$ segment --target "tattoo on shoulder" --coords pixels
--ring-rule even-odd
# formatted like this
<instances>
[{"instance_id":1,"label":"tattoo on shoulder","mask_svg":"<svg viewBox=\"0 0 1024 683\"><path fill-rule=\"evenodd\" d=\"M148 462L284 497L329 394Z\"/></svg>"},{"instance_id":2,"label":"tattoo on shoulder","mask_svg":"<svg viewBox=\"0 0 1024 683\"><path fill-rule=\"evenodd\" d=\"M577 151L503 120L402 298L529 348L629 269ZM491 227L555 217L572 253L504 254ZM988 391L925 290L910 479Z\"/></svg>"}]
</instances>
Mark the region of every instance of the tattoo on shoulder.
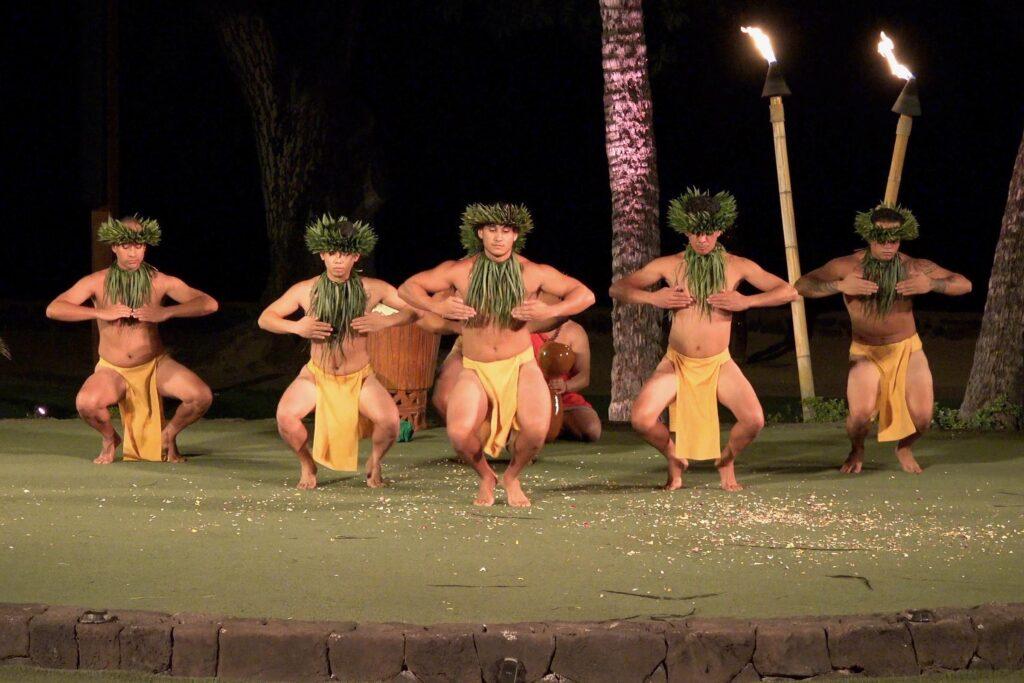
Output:
<instances>
[{"instance_id":1,"label":"tattoo on shoulder","mask_svg":"<svg viewBox=\"0 0 1024 683\"><path fill-rule=\"evenodd\" d=\"M836 283L832 281L811 280L812 291L830 294L838 292L838 289Z\"/></svg>"},{"instance_id":2,"label":"tattoo on shoulder","mask_svg":"<svg viewBox=\"0 0 1024 683\"><path fill-rule=\"evenodd\" d=\"M917 265L921 272L928 275L936 270L938 266L933 262L929 260L923 259L917 259Z\"/></svg>"}]
</instances>

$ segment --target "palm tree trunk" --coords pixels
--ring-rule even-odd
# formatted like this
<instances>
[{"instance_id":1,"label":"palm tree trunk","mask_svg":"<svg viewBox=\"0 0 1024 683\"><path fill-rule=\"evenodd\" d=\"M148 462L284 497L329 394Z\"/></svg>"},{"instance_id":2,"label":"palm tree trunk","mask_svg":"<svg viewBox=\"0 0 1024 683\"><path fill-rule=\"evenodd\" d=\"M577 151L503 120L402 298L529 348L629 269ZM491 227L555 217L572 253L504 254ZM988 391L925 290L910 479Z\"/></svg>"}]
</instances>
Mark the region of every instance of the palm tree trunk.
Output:
<instances>
[{"instance_id":1,"label":"palm tree trunk","mask_svg":"<svg viewBox=\"0 0 1024 683\"><path fill-rule=\"evenodd\" d=\"M641 0L600 0L602 24L602 56L607 153L612 201L612 271L615 279L635 271L660 254L658 219L658 185L653 130L651 93L648 79L646 48ZM659 311L650 306L628 305L613 302L612 318L614 352L609 420L629 421L633 400L663 354Z\"/></svg>"},{"instance_id":2,"label":"palm tree trunk","mask_svg":"<svg viewBox=\"0 0 1024 683\"><path fill-rule=\"evenodd\" d=\"M961 409L963 417L969 417L994 399L1003 397L1013 404L1024 404L1024 283L1021 278L1024 268L1024 138L1022 138L1012 175L999 238L997 243L980 334L976 345L973 364Z\"/></svg>"}]
</instances>

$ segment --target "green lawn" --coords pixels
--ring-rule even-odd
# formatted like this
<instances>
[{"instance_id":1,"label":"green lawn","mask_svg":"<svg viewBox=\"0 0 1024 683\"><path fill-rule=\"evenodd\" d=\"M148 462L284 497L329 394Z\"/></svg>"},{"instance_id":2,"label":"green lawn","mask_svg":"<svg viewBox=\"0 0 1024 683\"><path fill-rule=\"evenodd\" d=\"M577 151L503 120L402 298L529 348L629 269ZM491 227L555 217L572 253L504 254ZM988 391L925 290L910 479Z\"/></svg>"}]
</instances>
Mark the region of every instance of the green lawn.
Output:
<instances>
[{"instance_id":1,"label":"green lawn","mask_svg":"<svg viewBox=\"0 0 1024 683\"><path fill-rule=\"evenodd\" d=\"M278 439L273 421L204 421L180 439L190 462L179 466L143 463L96 466L90 462L100 443L85 425L71 420L0 421L0 601L222 613L230 615L425 623L444 621L586 620L686 614L758 616L871 612L1020 600L1024 590L1020 569L1024 546L1024 436L1017 434L929 435L918 450L925 474L913 477L899 471L888 448L871 444L864 474L850 477L835 472L846 451L840 425L771 426L742 458L737 471L747 490L731 495L716 489L717 474L707 466L690 473L686 490L669 494L654 488L664 480L663 459L627 431L613 431L597 446L562 443L546 448L524 481L536 504L531 510L472 507L476 479L466 466L451 461L443 432L432 429L393 449L384 468L392 486L382 492L366 489L359 474L322 472L323 489L297 492L298 464Z\"/></svg>"}]
</instances>

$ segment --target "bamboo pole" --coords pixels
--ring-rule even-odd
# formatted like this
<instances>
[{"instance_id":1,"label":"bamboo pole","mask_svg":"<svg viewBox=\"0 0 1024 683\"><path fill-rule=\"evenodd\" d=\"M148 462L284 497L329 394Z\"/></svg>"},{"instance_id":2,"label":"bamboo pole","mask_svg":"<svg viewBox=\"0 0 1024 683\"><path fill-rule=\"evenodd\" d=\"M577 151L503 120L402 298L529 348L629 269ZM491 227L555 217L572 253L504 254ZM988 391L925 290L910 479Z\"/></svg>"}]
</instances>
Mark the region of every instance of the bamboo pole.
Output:
<instances>
[{"instance_id":1,"label":"bamboo pole","mask_svg":"<svg viewBox=\"0 0 1024 683\"><path fill-rule=\"evenodd\" d=\"M781 96L771 96L770 101L770 119L772 124L782 223L783 228L788 277L790 284L795 284L801 275L791 186L786 138L784 110ZM815 394L804 303L803 298L797 298L791 305L799 380L803 414L805 421L812 417L810 408L805 399L813 398Z\"/></svg>"},{"instance_id":2,"label":"bamboo pole","mask_svg":"<svg viewBox=\"0 0 1024 683\"><path fill-rule=\"evenodd\" d=\"M912 116L901 114L897 124L894 148L883 202L890 205L895 205L898 196L907 149L913 121Z\"/></svg>"}]
</instances>

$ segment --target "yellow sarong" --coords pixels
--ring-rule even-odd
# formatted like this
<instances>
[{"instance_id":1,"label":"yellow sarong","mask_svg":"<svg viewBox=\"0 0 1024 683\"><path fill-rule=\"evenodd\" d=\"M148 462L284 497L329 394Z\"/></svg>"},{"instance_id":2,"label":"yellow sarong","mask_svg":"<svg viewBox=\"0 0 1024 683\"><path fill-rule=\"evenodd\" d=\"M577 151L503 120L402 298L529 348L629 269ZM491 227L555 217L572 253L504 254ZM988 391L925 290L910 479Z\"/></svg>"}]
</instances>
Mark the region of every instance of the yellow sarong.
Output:
<instances>
[{"instance_id":1,"label":"yellow sarong","mask_svg":"<svg viewBox=\"0 0 1024 683\"><path fill-rule=\"evenodd\" d=\"M519 427L515 417L517 409L519 369L523 364L535 361L532 345L515 356L502 360L486 362L476 361L463 357L463 366L475 372L484 388L491 409L490 424L490 431L483 448L484 452L491 457L497 457L506 443L511 429Z\"/></svg>"},{"instance_id":2,"label":"yellow sarong","mask_svg":"<svg viewBox=\"0 0 1024 683\"><path fill-rule=\"evenodd\" d=\"M157 387L156 374L159 363L167 354L163 354L154 358L148 362L134 367L123 367L115 365L101 358L96 367L111 369L123 378L127 387L124 396L118 403L124 435L123 444L123 460L163 461L164 457L162 450L162 433L164 420L162 402Z\"/></svg>"},{"instance_id":3,"label":"yellow sarong","mask_svg":"<svg viewBox=\"0 0 1024 683\"><path fill-rule=\"evenodd\" d=\"M311 454L315 461L333 470L354 471L358 469L359 414L358 407L359 396L364 380L373 373L370 364L355 372L343 375L328 374L311 361L306 366L314 376L316 385L316 395L313 444Z\"/></svg>"},{"instance_id":4,"label":"yellow sarong","mask_svg":"<svg viewBox=\"0 0 1024 683\"><path fill-rule=\"evenodd\" d=\"M717 392L720 368L732 359L727 348L715 356L704 358L693 358L685 356L669 348L665 354L675 367L677 379L677 392L675 402L669 405L670 428L675 434L675 456L689 460L714 460L720 458L721 450Z\"/></svg>"},{"instance_id":5,"label":"yellow sarong","mask_svg":"<svg viewBox=\"0 0 1024 683\"><path fill-rule=\"evenodd\" d=\"M897 441L913 434L917 431L910 414L906 398L906 381L910 358L913 352L922 350L923 346L920 337L916 334L904 340L891 344L874 346L855 341L851 342L850 355L866 357L874 363L881 375L876 405L878 416L878 434L876 439L880 442Z\"/></svg>"}]
</instances>

